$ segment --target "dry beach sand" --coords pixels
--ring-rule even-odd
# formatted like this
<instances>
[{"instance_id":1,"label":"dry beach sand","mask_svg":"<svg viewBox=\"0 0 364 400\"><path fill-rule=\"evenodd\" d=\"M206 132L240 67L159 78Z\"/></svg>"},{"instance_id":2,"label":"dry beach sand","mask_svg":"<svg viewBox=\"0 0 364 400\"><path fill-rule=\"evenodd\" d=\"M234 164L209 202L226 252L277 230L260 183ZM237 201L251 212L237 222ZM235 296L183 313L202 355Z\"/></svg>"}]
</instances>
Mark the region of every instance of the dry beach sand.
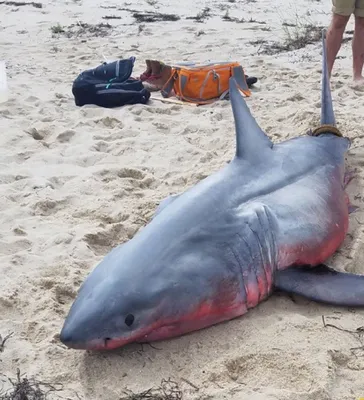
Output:
<instances>
[{"instance_id":1,"label":"dry beach sand","mask_svg":"<svg viewBox=\"0 0 364 400\"><path fill-rule=\"evenodd\" d=\"M148 106L136 105L110 110L90 106L82 108L75 107L71 89L72 82L82 70L96 66L104 59L137 56L134 77L143 71L146 57L159 58L166 62L189 60L201 61L235 59L243 64L248 74L260 79L247 103L261 126L276 141L303 134L319 122L321 52L320 42L315 42L293 51L265 54L263 50L275 43L283 43L289 30L292 35L304 32L304 25L328 26L332 1L303 0L299 5L283 0L176 1L156 0L122 2L91 0L58 1L41 0L41 5L18 5L14 2L0 1L0 60L7 61L10 101L0 105L0 335L14 334L0 348L0 391L9 389L8 377L15 379L17 367L24 376L63 386L63 391L49 393L48 399L118 400L126 388L138 392L160 385L162 378L177 381L185 399L320 400L352 400L364 395L364 353L361 335L323 326L322 315L328 323L354 332L364 325L364 311L343 309L315 304L307 300L275 295L242 318L176 339L147 346L133 345L106 354L67 350L57 339L65 317L80 285L87 274L112 247L132 237L149 219L158 203L169 194L180 192L221 167L233 156L235 149L233 121L229 101L196 108L151 101ZM359 172L348 188L352 203L363 206L364 138L363 133L364 89L351 85L351 42L346 40L340 52L332 81L333 97L339 128L353 140L347 163ZM337 269L364 274L364 213L360 210L350 218L350 231L344 244L330 262ZM130 10L175 13L181 18L175 21L137 22ZM83 24L110 24L96 29ZM347 29L354 29L352 20Z\"/></svg>"}]
</instances>

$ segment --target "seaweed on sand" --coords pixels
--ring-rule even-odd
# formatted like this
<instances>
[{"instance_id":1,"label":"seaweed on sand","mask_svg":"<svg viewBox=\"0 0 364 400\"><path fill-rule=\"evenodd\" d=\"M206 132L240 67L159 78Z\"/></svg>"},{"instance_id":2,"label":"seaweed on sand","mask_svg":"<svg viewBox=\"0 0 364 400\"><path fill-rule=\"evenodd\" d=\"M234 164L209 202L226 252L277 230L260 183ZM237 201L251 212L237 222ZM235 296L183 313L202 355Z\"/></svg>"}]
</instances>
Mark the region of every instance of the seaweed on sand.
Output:
<instances>
[{"instance_id":1,"label":"seaweed on sand","mask_svg":"<svg viewBox=\"0 0 364 400\"><path fill-rule=\"evenodd\" d=\"M178 384L170 379L167 380L163 379L160 386L156 388L152 388L136 394L130 391L125 391L125 397L120 398L120 400L182 400L182 393L179 388Z\"/></svg>"},{"instance_id":2,"label":"seaweed on sand","mask_svg":"<svg viewBox=\"0 0 364 400\"><path fill-rule=\"evenodd\" d=\"M19 367L17 370L17 376L15 381L9 378L8 379L12 386L12 388L4 393L0 393L0 400L47 400L47 397L50 392L62 391L62 387L57 387L58 385L53 385L37 381L33 379L21 378Z\"/></svg>"},{"instance_id":3,"label":"seaweed on sand","mask_svg":"<svg viewBox=\"0 0 364 400\"><path fill-rule=\"evenodd\" d=\"M10 6L18 6L16 7L25 6L32 6L36 8L41 8L44 6L40 3L34 2L13 1L0 1L0 4L2 4Z\"/></svg>"},{"instance_id":4,"label":"seaweed on sand","mask_svg":"<svg viewBox=\"0 0 364 400\"><path fill-rule=\"evenodd\" d=\"M156 12L134 12L133 15L137 22L141 23L142 22L150 22L169 21L177 21L181 18L178 15L174 14L168 14Z\"/></svg>"}]
</instances>

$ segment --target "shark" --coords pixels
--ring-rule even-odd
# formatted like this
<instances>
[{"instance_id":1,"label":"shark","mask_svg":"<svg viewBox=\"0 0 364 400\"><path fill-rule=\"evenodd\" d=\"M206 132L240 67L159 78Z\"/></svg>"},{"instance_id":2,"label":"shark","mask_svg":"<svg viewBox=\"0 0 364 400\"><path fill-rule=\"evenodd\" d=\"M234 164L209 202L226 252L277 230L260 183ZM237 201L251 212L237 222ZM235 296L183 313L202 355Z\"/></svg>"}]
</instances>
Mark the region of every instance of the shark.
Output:
<instances>
[{"instance_id":1,"label":"shark","mask_svg":"<svg viewBox=\"0 0 364 400\"><path fill-rule=\"evenodd\" d=\"M229 93L236 133L236 149L234 158L220 169L181 193L171 195L160 203L151 219L133 238L111 250L87 277L81 286L61 329L60 340L67 347L80 350L111 350L134 342L139 343L170 339L240 317L267 299L276 290L303 296L314 301L339 306L364 307L364 276L335 270L324 263L342 244L348 231L351 206L346 190L349 179L345 164L345 156L350 146L350 140L342 135L336 126L326 61L325 31L322 35L322 71L321 126L309 134L274 143L260 127L250 111L234 78L230 78Z\"/></svg>"}]
</instances>

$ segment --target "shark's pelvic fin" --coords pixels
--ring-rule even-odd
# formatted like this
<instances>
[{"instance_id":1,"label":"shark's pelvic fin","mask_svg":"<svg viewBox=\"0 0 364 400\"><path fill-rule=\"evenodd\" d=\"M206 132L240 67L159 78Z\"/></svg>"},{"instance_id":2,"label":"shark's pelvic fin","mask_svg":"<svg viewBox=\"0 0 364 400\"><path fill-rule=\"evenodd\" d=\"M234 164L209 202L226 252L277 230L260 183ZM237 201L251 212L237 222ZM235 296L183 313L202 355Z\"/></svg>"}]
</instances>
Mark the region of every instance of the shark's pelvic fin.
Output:
<instances>
[{"instance_id":1,"label":"shark's pelvic fin","mask_svg":"<svg viewBox=\"0 0 364 400\"><path fill-rule=\"evenodd\" d=\"M314 301L339 306L360 307L364 306L364 275L357 275L350 273L344 273L336 271L322 264L317 267L301 267L297 268L293 267L282 271L278 271L275 278L274 285L276 289L293 294L300 295Z\"/></svg>"},{"instance_id":2,"label":"shark's pelvic fin","mask_svg":"<svg viewBox=\"0 0 364 400\"><path fill-rule=\"evenodd\" d=\"M239 90L235 79L232 76L229 81L229 94L235 123L236 135L236 157L238 158L254 160L261 151L265 148L272 148L273 144L264 131L260 128L255 119L252 115L244 99Z\"/></svg>"}]
</instances>

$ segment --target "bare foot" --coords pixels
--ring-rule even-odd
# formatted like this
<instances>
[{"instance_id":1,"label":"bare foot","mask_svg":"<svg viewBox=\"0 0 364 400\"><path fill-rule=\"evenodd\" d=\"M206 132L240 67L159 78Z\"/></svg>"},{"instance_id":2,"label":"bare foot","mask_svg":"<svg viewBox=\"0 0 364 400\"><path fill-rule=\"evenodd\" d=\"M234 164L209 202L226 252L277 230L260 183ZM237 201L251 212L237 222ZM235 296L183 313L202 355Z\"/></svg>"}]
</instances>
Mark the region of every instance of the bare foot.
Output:
<instances>
[{"instance_id":1,"label":"bare foot","mask_svg":"<svg viewBox=\"0 0 364 400\"><path fill-rule=\"evenodd\" d=\"M353 89L360 92L364 92L364 79L363 77L359 77L359 78L354 79L352 83L349 86Z\"/></svg>"}]
</instances>

